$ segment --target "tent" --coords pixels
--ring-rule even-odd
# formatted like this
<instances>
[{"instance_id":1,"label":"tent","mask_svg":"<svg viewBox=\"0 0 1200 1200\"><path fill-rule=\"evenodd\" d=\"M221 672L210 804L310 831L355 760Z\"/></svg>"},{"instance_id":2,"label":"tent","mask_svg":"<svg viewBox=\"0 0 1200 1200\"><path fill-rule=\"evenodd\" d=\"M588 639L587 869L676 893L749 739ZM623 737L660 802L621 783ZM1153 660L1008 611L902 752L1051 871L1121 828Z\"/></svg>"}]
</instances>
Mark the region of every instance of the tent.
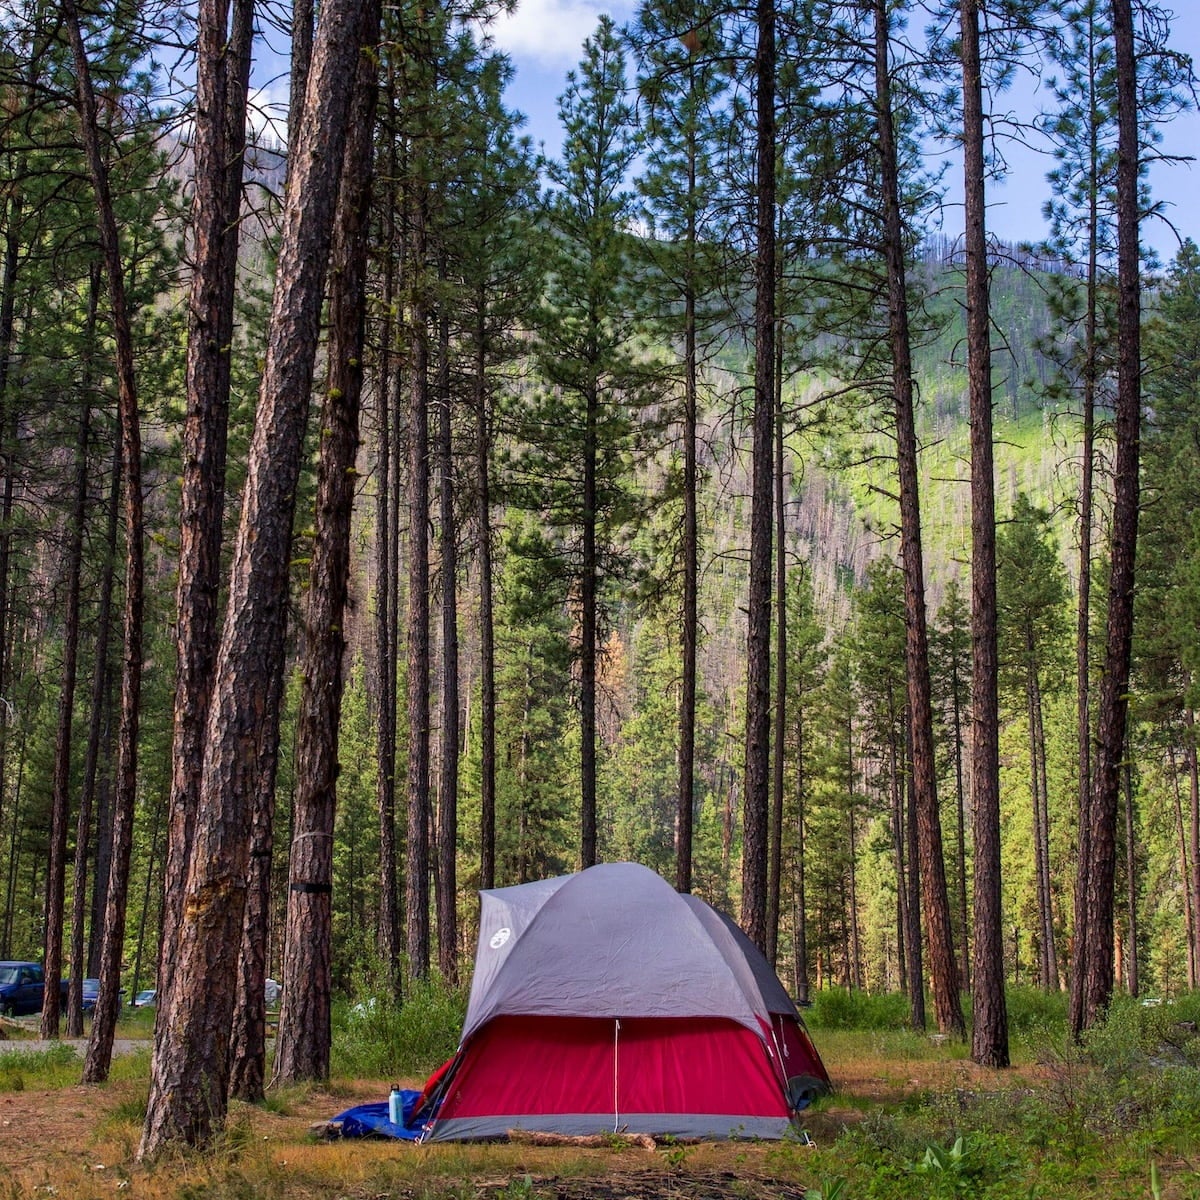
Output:
<instances>
[{"instance_id":1,"label":"tent","mask_svg":"<svg viewBox=\"0 0 1200 1200\"><path fill-rule=\"evenodd\" d=\"M611 1131L694 1137L782 1137L796 1111L829 1087L829 1078L791 999L764 957L734 923L696 897L677 893L654 872L632 863L602 864L572 875L483 892L480 930L472 988L459 1050L422 1106L431 1116L422 1140L497 1139L513 1128L583 1135Z\"/></svg>"}]
</instances>

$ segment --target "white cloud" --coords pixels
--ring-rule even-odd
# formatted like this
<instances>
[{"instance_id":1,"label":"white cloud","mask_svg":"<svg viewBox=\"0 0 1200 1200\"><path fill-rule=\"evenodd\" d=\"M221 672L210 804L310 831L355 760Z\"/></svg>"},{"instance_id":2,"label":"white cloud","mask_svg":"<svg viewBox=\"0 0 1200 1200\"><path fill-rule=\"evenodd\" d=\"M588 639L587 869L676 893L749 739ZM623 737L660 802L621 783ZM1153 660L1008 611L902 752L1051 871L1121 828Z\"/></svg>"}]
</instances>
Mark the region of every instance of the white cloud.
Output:
<instances>
[{"instance_id":1,"label":"white cloud","mask_svg":"<svg viewBox=\"0 0 1200 1200\"><path fill-rule=\"evenodd\" d=\"M519 0L514 14L500 16L490 28L498 47L519 60L524 59L546 69L569 69L579 62L583 41L594 31L601 14L607 12L619 23L631 15L633 5L628 0L530 0Z\"/></svg>"},{"instance_id":2,"label":"white cloud","mask_svg":"<svg viewBox=\"0 0 1200 1200\"><path fill-rule=\"evenodd\" d=\"M286 144L289 97L287 76L274 80L262 87L252 87L248 97L248 122L252 138L260 141L265 133L268 141L273 140L282 145Z\"/></svg>"}]
</instances>

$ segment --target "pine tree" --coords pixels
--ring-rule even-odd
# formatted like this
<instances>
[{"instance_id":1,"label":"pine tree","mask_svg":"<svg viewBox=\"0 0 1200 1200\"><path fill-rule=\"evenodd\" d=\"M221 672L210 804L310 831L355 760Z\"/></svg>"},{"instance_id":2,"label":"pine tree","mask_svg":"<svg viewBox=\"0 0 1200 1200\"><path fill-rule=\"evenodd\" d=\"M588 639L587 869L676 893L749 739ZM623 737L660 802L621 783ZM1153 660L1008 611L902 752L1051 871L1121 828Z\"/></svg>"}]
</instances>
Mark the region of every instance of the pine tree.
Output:
<instances>
[{"instance_id":1,"label":"pine tree","mask_svg":"<svg viewBox=\"0 0 1200 1200\"><path fill-rule=\"evenodd\" d=\"M514 334L521 318L533 305L540 276L527 250L530 218L535 202L536 175L530 139L517 135L521 119L503 106L502 92L513 71L507 60L497 55L486 59L472 91L479 119L472 126L461 157L465 185L452 194L452 221L458 233L450 242L453 262L465 282L460 300L460 337L468 377L473 426L473 486L476 564L479 590L480 728L480 764L479 887L484 890L496 886L496 670L494 575L495 444L501 370L522 353Z\"/></svg>"},{"instance_id":2,"label":"pine tree","mask_svg":"<svg viewBox=\"0 0 1200 1200\"><path fill-rule=\"evenodd\" d=\"M1050 540L1049 514L1035 507L1023 492L1018 494L1010 520L999 532L997 543L998 649L1002 682L1023 696L1029 743L1030 789L1033 808L1033 837L1038 919L1038 981L1044 989L1056 992L1060 987L1051 895L1050 814L1044 721L1044 696L1054 685L1054 676L1061 673L1059 660L1065 631L1066 573Z\"/></svg>"},{"instance_id":3,"label":"pine tree","mask_svg":"<svg viewBox=\"0 0 1200 1200\"><path fill-rule=\"evenodd\" d=\"M756 0L754 21L756 34L753 74L755 105L754 397L752 411L752 443L750 541L747 604L746 701L744 773L741 926L760 949L766 947L771 679L770 666L772 535L776 350L776 113L776 11L774 0Z\"/></svg>"},{"instance_id":4,"label":"pine tree","mask_svg":"<svg viewBox=\"0 0 1200 1200\"><path fill-rule=\"evenodd\" d=\"M644 243L649 259L648 285L657 303L656 325L665 336L682 338L681 384L683 393L682 448L683 527L681 533L682 582L680 608L682 651L679 715L678 789L675 824L675 880L677 891L691 891L693 823L695 804L699 564L701 543L698 494L701 482L697 453L702 358L706 335L724 306L719 300L721 246L711 230L722 193L714 161L723 123L715 111L728 85L719 60L716 15L690 11L679 29L680 15L670 6L648 2L641 7L632 40L640 57L639 92L645 101L646 169L639 183L653 231Z\"/></svg>"},{"instance_id":5,"label":"pine tree","mask_svg":"<svg viewBox=\"0 0 1200 1200\"><path fill-rule=\"evenodd\" d=\"M961 0L960 14L963 114L967 340L971 466L971 553L972 705L971 785L974 846L974 943L972 1059L982 1065L1001 1067L1009 1065L1001 908L998 679L996 629L994 462L992 407L991 339L986 229L983 85L979 22L980 0Z\"/></svg>"},{"instance_id":6,"label":"pine tree","mask_svg":"<svg viewBox=\"0 0 1200 1200\"><path fill-rule=\"evenodd\" d=\"M1185 909L1191 913L1189 962L1194 976L1200 959L1200 772L1197 768L1196 710L1200 705L1200 639L1196 615L1200 610L1200 515L1196 510L1194 481L1200 474L1200 410L1195 383L1200 371L1200 249L1189 239L1177 253L1146 335L1148 411L1143 468L1145 499L1139 530L1135 661L1139 688L1153 713L1166 728L1172 762L1181 759L1186 785L1178 787L1178 817Z\"/></svg>"},{"instance_id":7,"label":"pine tree","mask_svg":"<svg viewBox=\"0 0 1200 1200\"><path fill-rule=\"evenodd\" d=\"M1140 193L1141 158L1137 108L1138 89L1133 12L1131 0L1113 0L1111 7L1114 40L1118 125L1116 181L1117 231L1117 390L1114 416L1115 462L1105 654L1097 711L1097 757L1087 809L1081 813L1069 1022L1075 1037L1102 1018L1113 991L1113 919L1119 774L1125 747L1133 624L1134 566L1138 523L1141 404L1141 362Z\"/></svg>"},{"instance_id":8,"label":"pine tree","mask_svg":"<svg viewBox=\"0 0 1200 1200\"><path fill-rule=\"evenodd\" d=\"M555 189L547 200L543 260L547 269L546 297L536 316L535 357L547 389L536 396L524 417L523 432L533 449L518 465L517 485L526 505L542 510L555 541L550 551L565 579L578 623L580 730L580 863L584 868L598 861L596 700L598 655L603 642L609 588L629 569L623 538L638 523L651 498L634 485L633 469L651 434L646 412L661 394L661 373L636 342L641 320L640 290L631 270L628 226L634 199L626 184L639 144L625 90L623 52L611 19L602 18L558 104L565 135L562 159L547 166Z\"/></svg>"},{"instance_id":9,"label":"pine tree","mask_svg":"<svg viewBox=\"0 0 1200 1200\"><path fill-rule=\"evenodd\" d=\"M960 963L961 981L965 989L970 988L970 927L968 893L966 800L964 781L964 731L969 727L969 713L971 650L969 634L969 612L955 577L948 586L930 638L931 671L943 734L953 765L955 801L955 881L961 956Z\"/></svg>"},{"instance_id":10,"label":"pine tree","mask_svg":"<svg viewBox=\"0 0 1200 1200\"><path fill-rule=\"evenodd\" d=\"M284 1082L328 1078L332 1030L331 902L338 751L346 638L344 632L350 564L366 303L367 233L371 193L374 120L377 85L374 53L359 56L336 213L331 260L329 374L322 411L315 542L310 570L302 694L297 736L297 790L294 804L283 991L276 1046L276 1076ZM374 42L380 22L380 6L373 1L364 7L362 36L368 46Z\"/></svg>"},{"instance_id":11,"label":"pine tree","mask_svg":"<svg viewBox=\"0 0 1200 1200\"><path fill-rule=\"evenodd\" d=\"M156 1045L146 1121L139 1155L151 1158L171 1143L205 1143L221 1125L227 1105L228 1043L233 1004L237 946L241 935L252 799L257 783L255 739L264 729L268 691L283 657L287 568L305 422L318 334L322 294L355 67L363 44L358 5L334 0L321 9L310 79L286 190L283 233L266 360L232 574L228 609L216 669L187 899L193 918L182 930L175 982Z\"/></svg>"}]
</instances>

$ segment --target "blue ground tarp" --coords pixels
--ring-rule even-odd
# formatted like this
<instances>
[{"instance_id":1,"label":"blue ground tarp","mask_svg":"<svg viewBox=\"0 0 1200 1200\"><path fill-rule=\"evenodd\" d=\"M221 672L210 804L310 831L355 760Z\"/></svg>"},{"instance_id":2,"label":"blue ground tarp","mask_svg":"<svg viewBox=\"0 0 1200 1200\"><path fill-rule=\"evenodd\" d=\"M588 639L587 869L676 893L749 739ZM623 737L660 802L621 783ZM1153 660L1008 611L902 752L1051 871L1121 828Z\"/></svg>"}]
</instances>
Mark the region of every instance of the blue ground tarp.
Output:
<instances>
[{"instance_id":1,"label":"blue ground tarp","mask_svg":"<svg viewBox=\"0 0 1200 1200\"><path fill-rule=\"evenodd\" d=\"M402 1090L401 1095L405 1125L394 1125L389 1119L389 1106L387 1102L360 1105L347 1110L332 1119L329 1125L344 1138L378 1136L413 1141L418 1141L425 1129L425 1118L430 1114L424 1113L412 1122L413 1111L422 1093L415 1090Z\"/></svg>"}]
</instances>

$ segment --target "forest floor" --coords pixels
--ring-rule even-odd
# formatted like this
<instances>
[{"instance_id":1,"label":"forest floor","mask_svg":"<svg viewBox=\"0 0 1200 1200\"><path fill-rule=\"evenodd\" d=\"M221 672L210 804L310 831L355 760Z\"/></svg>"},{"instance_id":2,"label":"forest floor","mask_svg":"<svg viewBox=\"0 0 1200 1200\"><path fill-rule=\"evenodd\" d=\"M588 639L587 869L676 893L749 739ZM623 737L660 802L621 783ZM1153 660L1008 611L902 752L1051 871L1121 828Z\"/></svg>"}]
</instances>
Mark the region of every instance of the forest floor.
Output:
<instances>
[{"instance_id":1,"label":"forest floor","mask_svg":"<svg viewBox=\"0 0 1200 1200\"><path fill-rule=\"evenodd\" d=\"M664 1140L654 1151L614 1143L601 1149L500 1144L416 1146L388 1141L330 1141L314 1134L313 1127L354 1104L384 1099L387 1083L376 1080L337 1081L330 1089L274 1089L263 1106L234 1105L224 1134L212 1150L137 1164L135 1156L146 1104L148 1049L115 1061L110 1083L90 1088L78 1084L78 1061L69 1049L50 1053L51 1070L25 1053L0 1058L0 1196L3 1200L96 1199L122 1193L148 1200L629 1200L847 1200L902 1197L1151 1197L1155 1200L1200 1200L1200 1128L1161 1117L1151 1138L1136 1121L1123 1130L1095 1108L1103 1097L1089 1068L1063 1058L1032 1059L1007 1072L986 1071L965 1060L962 1046L939 1045L936 1039L843 1032L820 1039L839 1092L804 1115L811 1142L681 1144Z\"/></svg>"}]
</instances>

